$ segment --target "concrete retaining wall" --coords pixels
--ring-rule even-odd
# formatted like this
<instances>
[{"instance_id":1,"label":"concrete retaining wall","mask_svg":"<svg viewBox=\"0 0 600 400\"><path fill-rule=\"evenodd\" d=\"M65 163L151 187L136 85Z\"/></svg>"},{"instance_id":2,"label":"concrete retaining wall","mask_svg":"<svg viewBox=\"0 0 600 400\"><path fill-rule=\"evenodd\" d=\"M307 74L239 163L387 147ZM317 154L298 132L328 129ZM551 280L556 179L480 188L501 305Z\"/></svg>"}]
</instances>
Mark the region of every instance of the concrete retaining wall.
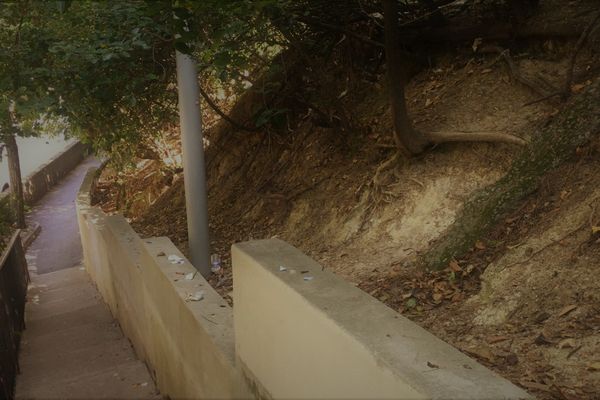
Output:
<instances>
[{"instance_id":1,"label":"concrete retaining wall","mask_svg":"<svg viewBox=\"0 0 600 400\"><path fill-rule=\"evenodd\" d=\"M295 248L280 240L271 239L237 244L232 249L234 276L234 318L236 338L236 352L246 376L260 384L257 388L263 397L317 399L514 399L529 398L526 393L357 288L322 268L319 264Z\"/></svg>"},{"instance_id":2,"label":"concrete retaining wall","mask_svg":"<svg viewBox=\"0 0 600 400\"><path fill-rule=\"evenodd\" d=\"M114 315L118 320L125 334L131 341L139 357L147 363L162 394L174 399L226 399L251 397L235 366L233 322L232 310L198 273L192 280L185 279L185 275L196 271L167 237L141 239L121 215L107 216L99 208L90 206L90 190L95 179L95 171L91 170L86 177L77 201L78 218L83 245L85 266ZM189 301L189 296L203 290L203 299L199 301ZM183 264L173 264L167 259L171 254L183 259Z\"/></svg>"},{"instance_id":3,"label":"concrete retaining wall","mask_svg":"<svg viewBox=\"0 0 600 400\"><path fill-rule=\"evenodd\" d=\"M198 273L193 280L186 280L184 275L196 271L167 238L141 239L121 215L107 216L98 208L90 206L90 194L96 175L93 169L86 177L77 201L78 216L83 245L85 266L140 357L147 362L163 395L173 398L223 399L236 398L329 399L526 399L528 394L458 351L365 293L323 269L319 264L285 242L274 239L237 244L232 247L235 309L230 308ZM204 300L188 302L189 296L203 290ZM183 264L171 264L168 255L182 257Z\"/></svg>"},{"instance_id":4,"label":"concrete retaining wall","mask_svg":"<svg viewBox=\"0 0 600 400\"><path fill-rule=\"evenodd\" d=\"M23 180L23 192L25 204L31 206L35 204L40 199L55 185L65 176L75 168L85 158L89 151L89 146L79 142L70 145L63 151L37 169ZM0 194L0 202L9 202L10 189L9 191Z\"/></svg>"},{"instance_id":5,"label":"concrete retaining wall","mask_svg":"<svg viewBox=\"0 0 600 400\"><path fill-rule=\"evenodd\" d=\"M23 183L24 187L24 197L26 205L33 205L66 175L74 169L85 157L88 153L90 147L80 142L77 142L70 145L62 152L40 167L26 178Z\"/></svg>"}]
</instances>

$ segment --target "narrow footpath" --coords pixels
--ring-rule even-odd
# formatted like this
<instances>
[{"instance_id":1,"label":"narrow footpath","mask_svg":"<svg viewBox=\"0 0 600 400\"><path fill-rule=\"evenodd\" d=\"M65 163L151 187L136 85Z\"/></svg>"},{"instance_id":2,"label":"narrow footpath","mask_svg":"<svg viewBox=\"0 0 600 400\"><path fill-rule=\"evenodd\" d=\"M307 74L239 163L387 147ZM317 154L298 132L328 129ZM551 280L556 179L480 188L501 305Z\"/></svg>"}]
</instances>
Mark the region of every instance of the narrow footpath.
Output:
<instances>
[{"instance_id":1,"label":"narrow footpath","mask_svg":"<svg viewBox=\"0 0 600 400\"><path fill-rule=\"evenodd\" d=\"M16 399L82 399L99 398L122 399L156 399L160 398L145 364L137 359L129 342L124 336L82 266L82 253L76 217L75 202L78 190L87 170L99 163L95 158L88 158L42 199L29 215L29 220L40 223L43 231L28 250L26 255L32 278L26 310L26 326L20 350L20 363L21 373L17 379Z\"/></svg>"}]
</instances>

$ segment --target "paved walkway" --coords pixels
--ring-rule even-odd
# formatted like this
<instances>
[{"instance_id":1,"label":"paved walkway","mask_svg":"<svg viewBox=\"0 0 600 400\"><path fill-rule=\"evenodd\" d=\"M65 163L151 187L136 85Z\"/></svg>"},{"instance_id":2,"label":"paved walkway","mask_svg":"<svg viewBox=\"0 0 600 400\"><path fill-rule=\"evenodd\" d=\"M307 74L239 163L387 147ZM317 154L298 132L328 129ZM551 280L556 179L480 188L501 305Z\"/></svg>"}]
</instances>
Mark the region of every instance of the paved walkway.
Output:
<instances>
[{"instance_id":1,"label":"paved walkway","mask_svg":"<svg viewBox=\"0 0 600 400\"><path fill-rule=\"evenodd\" d=\"M26 253L32 274L32 284L29 291L26 318L27 327L22 342L20 356L21 375L17 379L16 399L82 399L99 398L122 399L160 399L145 364L137 359L129 342L124 336L87 274L80 265L82 257L75 212L75 200L78 189L88 168L99 162L91 158L84 162L50 193L42 199L39 206L31 213L30 218L42 225L42 233Z\"/></svg>"},{"instance_id":2,"label":"paved walkway","mask_svg":"<svg viewBox=\"0 0 600 400\"><path fill-rule=\"evenodd\" d=\"M76 266L80 264L82 259L82 252L76 215L75 201L84 176L90 167L100 165L97 159L90 157L83 162L48 193L41 200L31 211L27 217L28 221L38 222L42 227L42 231L27 251L28 265L30 269L40 274Z\"/></svg>"}]
</instances>

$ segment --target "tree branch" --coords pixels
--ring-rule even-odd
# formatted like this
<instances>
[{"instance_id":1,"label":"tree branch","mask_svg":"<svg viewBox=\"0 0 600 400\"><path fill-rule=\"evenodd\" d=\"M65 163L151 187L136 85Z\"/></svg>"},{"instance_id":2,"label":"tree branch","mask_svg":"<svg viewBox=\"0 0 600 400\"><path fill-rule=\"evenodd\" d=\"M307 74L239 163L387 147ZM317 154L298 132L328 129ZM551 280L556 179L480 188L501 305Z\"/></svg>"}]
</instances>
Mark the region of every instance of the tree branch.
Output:
<instances>
[{"instance_id":1,"label":"tree branch","mask_svg":"<svg viewBox=\"0 0 600 400\"><path fill-rule=\"evenodd\" d=\"M249 127L242 124L234 120L223 112L212 100L207 93L206 93L199 84L199 91L201 95L206 101L211 108L220 116L234 127L240 130L251 132L255 132L259 130L258 128L254 127Z\"/></svg>"},{"instance_id":2,"label":"tree branch","mask_svg":"<svg viewBox=\"0 0 600 400\"><path fill-rule=\"evenodd\" d=\"M301 19L306 23L310 25L314 25L329 30L340 32L345 34L365 43L372 45L379 48L384 48L384 44L354 32L352 30L339 26L323 22L313 18L306 17Z\"/></svg>"},{"instance_id":3,"label":"tree branch","mask_svg":"<svg viewBox=\"0 0 600 400\"><path fill-rule=\"evenodd\" d=\"M574 69L576 63L576 59L580 51L581 51L589 36L600 19L600 12L598 12L594 18L582 33L577 42L574 50L570 60L569 66L566 77L563 95L563 100L567 99L571 92L571 86L573 82Z\"/></svg>"}]
</instances>

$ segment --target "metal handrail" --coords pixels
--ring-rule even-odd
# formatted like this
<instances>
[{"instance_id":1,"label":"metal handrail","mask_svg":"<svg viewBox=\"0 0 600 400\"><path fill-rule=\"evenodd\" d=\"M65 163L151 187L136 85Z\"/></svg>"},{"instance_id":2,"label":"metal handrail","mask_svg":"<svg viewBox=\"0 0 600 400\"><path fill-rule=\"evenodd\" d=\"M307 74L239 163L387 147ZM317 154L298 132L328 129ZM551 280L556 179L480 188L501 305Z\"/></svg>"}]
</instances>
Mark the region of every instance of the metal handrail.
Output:
<instances>
[{"instance_id":1,"label":"metal handrail","mask_svg":"<svg viewBox=\"0 0 600 400\"><path fill-rule=\"evenodd\" d=\"M19 346L22 332L25 328L25 321L24 316L27 288L29 281L29 274L25 254L20 237L21 230L17 230L12 236L0 258L0 398L13 399L14 393L16 376L19 372L18 357Z\"/></svg>"}]
</instances>

